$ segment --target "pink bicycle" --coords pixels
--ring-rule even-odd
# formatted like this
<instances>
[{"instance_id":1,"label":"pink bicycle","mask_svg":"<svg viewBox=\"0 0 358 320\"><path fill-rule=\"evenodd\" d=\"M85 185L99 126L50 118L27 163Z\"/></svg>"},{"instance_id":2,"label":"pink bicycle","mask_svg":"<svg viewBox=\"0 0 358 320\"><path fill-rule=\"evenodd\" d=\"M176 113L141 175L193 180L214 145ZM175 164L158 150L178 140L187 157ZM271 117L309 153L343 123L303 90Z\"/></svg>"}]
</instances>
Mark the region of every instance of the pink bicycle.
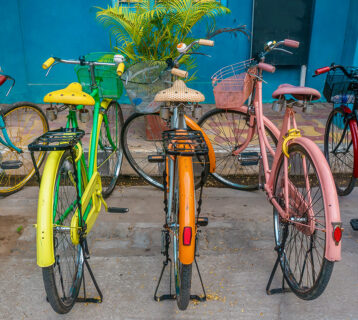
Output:
<instances>
[{"instance_id":1,"label":"pink bicycle","mask_svg":"<svg viewBox=\"0 0 358 320\"><path fill-rule=\"evenodd\" d=\"M209 137L215 149L217 166L220 170L215 177L230 182L233 177L230 167L236 166L235 177L245 173L261 173L260 185L266 193L269 201L273 205L274 233L278 256L267 287L268 294L286 291L282 285L281 289L269 290L276 268L280 264L284 277L290 288L298 297L307 300L315 299L324 291L332 273L334 262L341 260L341 242L342 232L339 205L334 181L328 164L323 154L315 143L301 135L296 123L294 107L303 107L304 111L312 108L311 101L321 98L320 93L315 89L282 84L273 94L273 98L278 99L274 104L274 109L286 108L281 131L263 115L262 94L262 71L275 72L274 66L264 63L265 55L274 50L288 51L278 46L299 47L299 42L287 39L279 42L272 41L265 44L265 51L258 58L228 66L215 73L212 78L216 102L218 109L212 110L199 121L203 129ZM246 189L256 187L249 178L234 182L238 188ZM248 106L242 105L250 95L252 99Z\"/></svg>"}]
</instances>

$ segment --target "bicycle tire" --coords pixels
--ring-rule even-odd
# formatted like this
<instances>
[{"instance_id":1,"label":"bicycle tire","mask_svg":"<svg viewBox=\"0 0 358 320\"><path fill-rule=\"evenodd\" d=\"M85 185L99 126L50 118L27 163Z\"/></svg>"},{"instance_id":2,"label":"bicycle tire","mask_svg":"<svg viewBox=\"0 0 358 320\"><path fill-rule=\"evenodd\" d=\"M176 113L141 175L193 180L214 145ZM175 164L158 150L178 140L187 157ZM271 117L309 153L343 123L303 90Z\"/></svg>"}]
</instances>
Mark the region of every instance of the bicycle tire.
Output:
<instances>
[{"instance_id":1,"label":"bicycle tire","mask_svg":"<svg viewBox=\"0 0 358 320\"><path fill-rule=\"evenodd\" d=\"M231 188L241 190L256 190L259 186L259 165L243 166L239 163L239 156L232 155L232 151L237 149L240 138L243 143L246 139L241 137L249 129L248 122L249 116L245 113L241 111L226 109L212 109L203 115L198 122L199 125L208 136L213 146L216 159L216 168L215 172L211 174L217 181ZM244 151L252 151L260 153L260 149L257 132L255 133L250 143ZM266 125L265 128L269 141L274 150L277 144L277 140L275 136ZM271 155L268 154L269 160L273 160ZM224 173L225 169L228 172Z\"/></svg>"},{"instance_id":2,"label":"bicycle tire","mask_svg":"<svg viewBox=\"0 0 358 320\"><path fill-rule=\"evenodd\" d=\"M97 165L102 181L102 194L104 198L109 197L115 187L120 174L123 158L123 150L120 141L120 134L124 123L122 110L119 104L115 101L111 101L104 113L108 119L108 127L104 121L102 121L101 130L99 134L99 141L97 153ZM107 130L109 131L111 139L117 150L114 150L110 142Z\"/></svg>"},{"instance_id":3,"label":"bicycle tire","mask_svg":"<svg viewBox=\"0 0 358 320\"><path fill-rule=\"evenodd\" d=\"M6 130L12 143L25 152L20 153L10 148L6 148L4 152L0 152L0 164L6 161L21 161L21 167L17 169L0 169L0 196L7 196L19 191L32 178L35 173L32 160L28 149L28 145L39 136L48 131L49 127L47 119L42 110L35 104L27 102L19 102L14 104L3 114ZM46 152L42 151L34 153L36 163L38 168L42 165Z\"/></svg>"},{"instance_id":4,"label":"bicycle tire","mask_svg":"<svg viewBox=\"0 0 358 320\"><path fill-rule=\"evenodd\" d=\"M186 310L190 301L191 286L192 272L192 264L186 265L180 263L179 270L180 283L179 288L179 294L177 294L177 304L179 309L182 310Z\"/></svg>"},{"instance_id":5,"label":"bicycle tire","mask_svg":"<svg viewBox=\"0 0 358 320\"><path fill-rule=\"evenodd\" d=\"M351 193L355 185L356 179L353 174L354 166L354 153L351 134L349 129L349 125L345 116L346 114L343 109L339 107L332 110L327 120L324 139L324 153L331 170L335 183L337 192L339 196L345 196ZM332 150L335 149L340 141L346 151L342 153L338 151L335 155ZM343 140L341 140L343 135ZM345 131L345 127L347 127Z\"/></svg>"},{"instance_id":6,"label":"bicycle tire","mask_svg":"<svg viewBox=\"0 0 358 320\"><path fill-rule=\"evenodd\" d=\"M164 155L162 139L162 130L168 130L169 128L160 117L158 113L147 114L137 113L133 113L124 123L121 134L121 143L125 157L130 165L136 173L151 185L164 191L163 182L163 174L165 163L149 163L147 156L150 155ZM203 161L200 157L196 157L197 161L195 164L195 187L199 189L203 162L205 162L204 167L206 173L209 173L210 165L207 156ZM150 122L151 124L147 126L146 122ZM162 128L158 130L158 126Z\"/></svg>"},{"instance_id":7,"label":"bicycle tire","mask_svg":"<svg viewBox=\"0 0 358 320\"><path fill-rule=\"evenodd\" d=\"M42 268L43 280L47 298L54 311L60 314L68 313L72 308L77 298L80 289L83 273L83 254L81 245L73 245L71 238L70 231L57 231L54 226L54 246L55 262L52 266ZM48 196L54 199L54 210L56 210L56 214L50 213L54 218L52 223L70 227L72 218L76 211L77 205L73 206L67 214L65 210L71 208L77 199L76 188L74 182L73 175L75 171L70 151L65 151L60 159L56 174L54 176L56 180L54 184L54 190L49 190ZM61 266L62 260L68 263L65 268ZM67 276L64 277L65 272L68 272ZM73 262L70 266L69 261Z\"/></svg>"},{"instance_id":8,"label":"bicycle tire","mask_svg":"<svg viewBox=\"0 0 358 320\"><path fill-rule=\"evenodd\" d=\"M326 224L325 213L329 205L326 201L326 189L322 184L316 168L320 165L317 158L310 156L308 151L301 144L293 143L288 147L288 177L293 193L289 193L290 218L299 217L301 225L282 219L275 207L273 211L274 223L274 232L276 248L281 248L283 252L280 261L280 265L286 281L293 292L300 298L306 300L312 300L320 296L326 288L332 273L334 262L325 259L326 235L325 228ZM274 182L274 196L284 210L285 199L283 190L284 180L284 162L285 156L282 154L279 160ZM302 169L299 168L299 163L302 163ZM310 185L307 192L307 181ZM318 264L320 269L315 272Z\"/></svg>"}]
</instances>

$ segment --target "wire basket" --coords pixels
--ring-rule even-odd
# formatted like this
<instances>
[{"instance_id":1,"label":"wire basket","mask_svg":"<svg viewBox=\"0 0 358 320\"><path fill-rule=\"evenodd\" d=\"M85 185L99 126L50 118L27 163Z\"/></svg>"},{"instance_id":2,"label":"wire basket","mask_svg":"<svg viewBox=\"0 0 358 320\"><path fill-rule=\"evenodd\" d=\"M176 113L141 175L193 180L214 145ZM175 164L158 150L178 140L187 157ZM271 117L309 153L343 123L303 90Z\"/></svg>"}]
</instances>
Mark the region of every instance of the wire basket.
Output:
<instances>
[{"instance_id":1,"label":"wire basket","mask_svg":"<svg viewBox=\"0 0 358 320\"><path fill-rule=\"evenodd\" d=\"M161 102L155 102L154 100L155 96L158 92L171 86L171 74L166 62L160 61L143 61L135 64L128 68L123 74L121 78L129 98L134 108L135 112L142 113L150 113L157 112L162 104Z\"/></svg>"},{"instance_id":2,"label":"wire basket","mask_svg":"<svg viewBox=\"0 0 358 320\"><path fill-rule=\"evenodd\" d=\"M323 93L328 102L337 103L350 104L354 104L355 98L358 94L358 67L346 67L347 72L353 75L357 75L357 79L351 79L346 76L341 69L337 69L329 71L327 75Z\"/></svg>"},{"instance_id":3,"label":"wire basket","mask_svg":"<svg viewBox=\"0 0 358 320\"><path fill-rule=\"evenodd\" d=\"M213 87L213 91L217 108L226 109L241 106L243 105L250 95L253 89L253 77L249 74L256 75L256 67L249 68L254 60L251 59L227 66L216 72L211 78Z\"/></svg>"},{"instance_id":4,"label":"wire basket","mask_svg":"<svg viewBox=\"0 0 358 320\"><path fill-rule=\"evenodd\" d=\"M99 94L101 98L119 99L123 92L123 85L121 81L116 72L117 66L95 66L95 77L99 90ZM75 65L75 71L79 81L84 91L89 94L91 93L91 76L89 66ZM111 52L97 52L95 53L91 53L85 56L85 60L88 61L104 62L113 63L115 53Z\"/></svg>"}]
</instances>

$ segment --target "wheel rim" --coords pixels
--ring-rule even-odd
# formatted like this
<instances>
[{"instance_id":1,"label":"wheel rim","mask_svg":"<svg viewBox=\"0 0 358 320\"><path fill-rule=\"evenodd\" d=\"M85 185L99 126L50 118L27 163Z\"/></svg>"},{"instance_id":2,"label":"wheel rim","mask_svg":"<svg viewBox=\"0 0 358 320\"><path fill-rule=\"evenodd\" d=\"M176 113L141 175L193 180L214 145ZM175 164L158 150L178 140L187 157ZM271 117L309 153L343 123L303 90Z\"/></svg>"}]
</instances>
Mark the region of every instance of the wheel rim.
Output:
<instances>
[{"instance_id":1,"label":"wheel rim","mask_svg":"<svg viewBox=\"0 0 358 320\"><path fill-rule=\"evenodd\" d=\"M83 269L83 255L81 246L73 244L71 239L70 230L72 218L77 208L77 199L76 188L74 184L74 177L75 171L73 167L71 156L69 154L61 164L58 175L56 179L53 220L54 226L54 249L55 255L54 276L58 295L64 305L71 305L77 296Z\"/></svg>"},{"instance_id":2,"label":"wheel rim","mask_svg":"<svg viewBox=\"0 0 358 320\"><path fill-rule=\"evenodd\" d=\"M247 139L249 131L249 116L241 112L232 110L218 110L200 122L200 126L209 138L215 151L216 163L216 169L213 175L217 180L231 187L242 189L254 189L258 187L258 183L259 165L243 166L240 161L240 155L233 155L232 152L238 149ZM260 155L260 147L257 133L255 132L249 144L243 152L256 152ZM273 140L273 136L266 128L268 140L271 146L275 149L276 141Z\"/></svg>"},{"instance_id":3,"label":"wheel rim","mask_svg":"<svg viewBox=\"0 0 358 320\"><path fill-rule=\"evenodd\" d=\"M283 220L277 211L278 210L274 210L274 221L275 239L277 247L282 247L283 252L280 263L286 278L291 288L298 292L304 292L309 291L314 287L318 280L324 263L325 245L325 214L324 201L318 176L311 159L304 151L296 149L289 152L288 166L289 170L288 175L289 180L292 185L289 198L290 218L296 222ZM283 209L285 203L283 187L284 168L282 160L276 182L274 194ZM307 178L309 182L309 187L306 187ZM304 172L307 172L306 177Z\"/></svg>"},{"instance_id":4,"label":"wheel rim","mask_svg":"<svg viewBox=\"0 0 358 320\"><path fill-rule=\"evenodd\" d=\"M15 191L21 187L32 177L35 172L28 146L35 138L45 133L48 129L46 120L40 111L33 107L29 106L23 106L11 110L4 115L4 121L6 126L6 130L10 139L14 145L23 150L23 153L19 153L0 144L0 163L6 161L20 161L23 165L17 169L4 170L0 168L0 194ZM37 166L39 166L44 158L45 152L37 152L34 155Z\"/></svg>"},{"instance_id":5,"label":"wheel rim","mask_svg":"<svg viewBox=\"0 0 358 320\"><path fill-rule=\"evenodd\" d=\"M337 111L335 111L332 115L329 123L328 132L325 143L325 154L337 187L340 191L344 192L348 188L352 178L354 163L354 153L351 132L347 121L345 121L343 114Z\"/></svg>"}]
</instances>

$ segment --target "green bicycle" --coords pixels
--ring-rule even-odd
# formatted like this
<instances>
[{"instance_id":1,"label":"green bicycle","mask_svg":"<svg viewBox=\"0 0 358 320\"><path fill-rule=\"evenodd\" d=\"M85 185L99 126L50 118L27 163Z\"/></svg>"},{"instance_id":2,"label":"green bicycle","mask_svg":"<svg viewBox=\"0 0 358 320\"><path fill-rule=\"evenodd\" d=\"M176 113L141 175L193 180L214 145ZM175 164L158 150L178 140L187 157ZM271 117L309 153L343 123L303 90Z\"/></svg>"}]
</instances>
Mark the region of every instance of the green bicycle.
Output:
<instances>
[{"instance_id":1,"label":"green bicycle","mask_svg":"<svg viewBox=\"0 0 358 320\"><path fill-rule=\"evenodd\" d=\"M101 87L106 72L108 77L112 77L119 89L121 85L116 76L116 63L91 61L86 61L85 57L78 60L65 60L57 58L49 58L42 67L46 69L57 63L75 64L88 69L91 78L90 94L84 92L80 83L72 83L64 89L48 93L44 98L44 102L55 104L61 104L58 110L68 110L66 127L46 133L29 145L29 150L33 153L37 151L50 151L44 169L40 185L37 219L37 263L42 269L43 279L48 301L56 312L63 314L69 312L76 301L89 302L94 299L77 299L83 278L84 264L86 265L99 293L101 302L103 298L88 263L89 253L86 237L93 227L103 204L107 210L114 212L126 212L126 209L116 208L108 208L103 198L101 174L98 169L106 155L110 154L105 161L109 163L110 158L114 159L107 168L111 175L110 184L105 191L111 192L119 175L122 159L119 141L120 108L117 103L108 99L100 100L104 92ZM89 146L88 163L86 163L81 140L85 132L78 127L77 112L84 113L85 106L93 106L93 123ZM118 66L117 73L125 67L122 61ZM110 119L109 112L112 108L114 117ZM104 157L99 156L101 150L106 153Z\"/></svg>"}]
</instances>

